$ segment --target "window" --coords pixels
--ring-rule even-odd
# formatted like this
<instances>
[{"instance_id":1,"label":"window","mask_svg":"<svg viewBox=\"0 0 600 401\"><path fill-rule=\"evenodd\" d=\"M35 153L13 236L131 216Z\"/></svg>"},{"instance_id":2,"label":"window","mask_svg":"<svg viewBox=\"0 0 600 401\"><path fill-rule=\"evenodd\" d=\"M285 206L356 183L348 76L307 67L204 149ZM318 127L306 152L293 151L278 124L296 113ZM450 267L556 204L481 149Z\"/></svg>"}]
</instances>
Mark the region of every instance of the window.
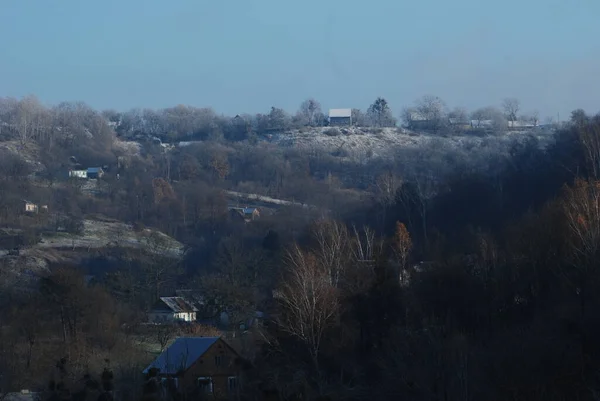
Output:
<instances>
[{"instance_id":1,"label":"window","mask_svg":"<svg viewBox=\"0 0 600 401\"><path fill-rule=\"evenodd\" d=\"M199 377L197 380L198 386L202 394L212 394L213 392L213 387L212 378L210 377Z\"/></svg>"},{"instance_id":2,"label":"window","mask_svg":"<svg viewBox=\"0 0 600 401\"><path fill-rule=\"evenodd\" d=\"M215 356L215 365L217 366L221 366L222 362L222 357L220 356Z\"/></svg>"},{"instance_id":3,"label":"window","mask_svg":"<svg viewBox=\"0 0 600 401\"><path fill-rule=\"evenodd\" d=\"M232 376L228 377L228 390L231 391L236 391L238 387L238 380L237 376Z\"/></svg>"},{"instance_id":4,"label":"window","mask_svg":"<svg viewBox=\"0 0 600 401\"><path fill-rule=\"evenodd\" d=\"M163 376L160 380L161 386L164 394L166 394L166 392L170 387L173 391L178 389L178 378L164 377Z\"/></svg>"}]
</instances>

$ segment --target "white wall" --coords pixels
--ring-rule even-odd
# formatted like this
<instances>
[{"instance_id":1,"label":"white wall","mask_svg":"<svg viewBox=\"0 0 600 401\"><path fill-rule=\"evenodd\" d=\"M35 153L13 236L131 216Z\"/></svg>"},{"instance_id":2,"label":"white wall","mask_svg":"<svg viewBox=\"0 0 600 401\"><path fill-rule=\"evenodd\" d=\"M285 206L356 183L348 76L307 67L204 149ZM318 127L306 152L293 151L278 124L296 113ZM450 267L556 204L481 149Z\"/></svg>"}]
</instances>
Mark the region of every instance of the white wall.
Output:
<instances>
[{"instance_id":1,"label":"white wall","mask_svg":"<svg viewBox=\"0 0 600 401\"><path fill-rule=\"evenodd\" d=\"M148 312L148 321L155 323L167 322L171 322L175 320L192 321L196 321L196 313L194 312L177 313L165 312Z\"/></svg>"},{"instance_id":2,"label":"white wall","mask_svg":"<svg viewBox=\"0 0 600 401\"><path fill-rule=\"evenodd\" d=\"M69 177L83 178L87 178L87 170L70 170L69 173Z\"/></svg>"}]
</instances>

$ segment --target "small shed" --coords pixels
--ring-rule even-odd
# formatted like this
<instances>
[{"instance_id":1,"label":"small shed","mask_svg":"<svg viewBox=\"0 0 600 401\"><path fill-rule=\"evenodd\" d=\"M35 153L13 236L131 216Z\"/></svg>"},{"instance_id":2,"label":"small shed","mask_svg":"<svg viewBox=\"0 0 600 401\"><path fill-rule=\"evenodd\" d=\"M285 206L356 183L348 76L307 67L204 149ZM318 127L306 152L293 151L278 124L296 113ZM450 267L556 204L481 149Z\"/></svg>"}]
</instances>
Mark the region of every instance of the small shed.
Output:
<instances>
[{"instance_id":1,"label":"small shed","mask_svg":"<svg viewBox=\"0 0 600 401\"><path fill-rule=\"evenodd\" d=\"M23 200L24 206L24 211L28 213L36 213L40 210L39 209L38 205L32 202L27 200Z\"/></svg>"},{"instance_id":2,"label":"small shed","mask_svg":"<svg viewBox=\"0 0 600 401\"><path fill-rule=\"evenodd\" d=\"M352 109L329 109L329 126L343 126L352 125Z\"/></svg>"},{"instance_id":3,"label":"small shed","mask_svg":"<svg viewBox=\"0 0 600 401\"><path fill-rule=\"evenodd\" d=\"M97 179L102 177L104 174L104 172L102 168L100 167L91 167L87 169L87 178L93 179Z\"/></svg>"}]
</instances>

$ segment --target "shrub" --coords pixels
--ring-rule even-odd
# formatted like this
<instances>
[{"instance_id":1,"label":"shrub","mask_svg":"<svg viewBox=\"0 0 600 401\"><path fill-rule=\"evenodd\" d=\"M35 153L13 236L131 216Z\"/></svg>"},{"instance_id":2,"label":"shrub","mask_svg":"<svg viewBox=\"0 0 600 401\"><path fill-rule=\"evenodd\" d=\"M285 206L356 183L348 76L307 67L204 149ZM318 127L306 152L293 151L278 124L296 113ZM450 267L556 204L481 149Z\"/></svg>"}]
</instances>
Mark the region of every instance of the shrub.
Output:
<instances>
[{"instance_id":1,"label":"shrub","mask_svg":"<svg viewBox=\"0 0 600 401\"><path fill-rule=\"evenodd\" d=\"M324 131L325 135L332 136L339 136L341 133L339 129L335 127L333 127Z\"/></svg>"}]
</instances>

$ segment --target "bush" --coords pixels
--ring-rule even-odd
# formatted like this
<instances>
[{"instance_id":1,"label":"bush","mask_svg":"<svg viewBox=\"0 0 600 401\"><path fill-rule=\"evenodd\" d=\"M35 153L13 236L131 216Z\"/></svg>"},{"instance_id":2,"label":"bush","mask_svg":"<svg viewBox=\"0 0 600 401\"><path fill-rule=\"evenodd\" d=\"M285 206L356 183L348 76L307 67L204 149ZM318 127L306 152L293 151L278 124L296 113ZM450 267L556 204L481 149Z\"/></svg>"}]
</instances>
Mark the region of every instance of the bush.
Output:
<instances>
[{"instance_id":1,"label":"bush","mask_svg":"<svg viewBox=\"0 0 600 401\"><path fill-rule=\"evenodd\" d=\"M325 135L332 136L339 136L341 133L339 129L335 127L331 128L330 128L324 131Z\"/></svg>"}]
</instances>

